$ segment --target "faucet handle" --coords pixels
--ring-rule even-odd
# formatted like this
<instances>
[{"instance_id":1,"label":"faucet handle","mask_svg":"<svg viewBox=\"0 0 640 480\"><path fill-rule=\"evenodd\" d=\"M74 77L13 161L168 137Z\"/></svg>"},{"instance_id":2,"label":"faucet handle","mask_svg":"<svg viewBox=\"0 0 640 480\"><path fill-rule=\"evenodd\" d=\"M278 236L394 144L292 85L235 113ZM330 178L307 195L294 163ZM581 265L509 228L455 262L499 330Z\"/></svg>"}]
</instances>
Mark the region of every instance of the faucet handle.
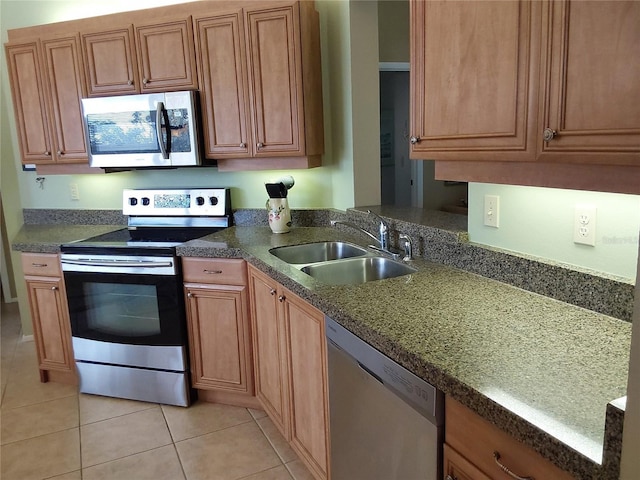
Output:
<instances>
[{"instance_id":1,"label":"faucet handle","mask_svg":"<svg viewBox=\"0 0 640 480\"><path fill-rule=\"evenodd\" d=\"M399 237L400 240L404 240L404 246L403 244L404 251L404 255L405 255L403 259L404 261L408 261L413 260L413 252L412 241L410 237L408 235L404 234L400 234Z\"/></svg>"},{"instance_id":2,"label":"faucet handle","mask_svg":"<svg viewBox=\"0 0 640 480\"><path fill-rule=\"evenodd\" d=\"M383 226L385 230L388 230L389 227L387 222L379 215L375 213L370 210L367 210L367 214L373 216L379 220L381 224L381 228L380 229L382 233L383 228Z\"/></svg>"}]
</instances>

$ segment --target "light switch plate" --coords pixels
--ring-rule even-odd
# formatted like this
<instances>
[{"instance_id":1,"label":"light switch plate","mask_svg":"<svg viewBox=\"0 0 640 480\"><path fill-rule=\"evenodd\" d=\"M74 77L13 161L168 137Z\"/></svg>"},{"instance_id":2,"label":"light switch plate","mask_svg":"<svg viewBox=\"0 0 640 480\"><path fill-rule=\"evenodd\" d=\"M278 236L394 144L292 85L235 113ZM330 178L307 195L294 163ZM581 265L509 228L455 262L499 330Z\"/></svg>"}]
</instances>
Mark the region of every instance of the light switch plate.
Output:
<instances>
[{"instance_id":1,"label":"light switch plate","mask_svg":"<svg viewBox=\"0 0 640 480\"><path fill-rule=\"evenodd\" d=\"M499 228L499 203L500 197L496 195L484 195L484 208L483 212L484 220L484 225L496 228Z\"/></svg>"}]
</instances>

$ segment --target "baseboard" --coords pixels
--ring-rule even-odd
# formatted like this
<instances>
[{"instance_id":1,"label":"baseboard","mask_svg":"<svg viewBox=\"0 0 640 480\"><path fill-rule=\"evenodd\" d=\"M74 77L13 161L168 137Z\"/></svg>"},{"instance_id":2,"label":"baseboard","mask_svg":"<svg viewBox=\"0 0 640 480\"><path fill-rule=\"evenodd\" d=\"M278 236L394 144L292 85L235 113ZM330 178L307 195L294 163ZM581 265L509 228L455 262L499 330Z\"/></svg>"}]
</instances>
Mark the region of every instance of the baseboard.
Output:
<instances>
[{"instance_id":1,"label":"baseboard","mask_svg":"<svg viewBox=\"0 0 640 480\"><path fill-rule=\"evenodd\" d=\"M34 341L34 337L32 333L31 335L22 335L21 342L27 342Z\"/></svg>"}]
</instances>

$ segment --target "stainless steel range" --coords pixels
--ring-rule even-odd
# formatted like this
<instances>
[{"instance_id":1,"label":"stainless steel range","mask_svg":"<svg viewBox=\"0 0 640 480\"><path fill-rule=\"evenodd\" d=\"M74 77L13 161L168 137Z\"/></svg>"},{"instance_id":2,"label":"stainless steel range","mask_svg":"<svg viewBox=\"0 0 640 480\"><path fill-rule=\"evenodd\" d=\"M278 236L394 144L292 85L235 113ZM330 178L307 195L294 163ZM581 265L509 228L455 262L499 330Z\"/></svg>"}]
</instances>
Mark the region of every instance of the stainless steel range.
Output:
<instances>
[{"instance_id":1,"label":"stainless steel range","mask_svg":"<svg viewBox=\"0 0 640 480\"><path fill-rule=\"evenodd\" d=\"M123 195L123 213L128 216L128 227L108 234L73 243L63 245L61 258L70 313L73 347L80 383L80 392L183 406L190 405L190 389L186 324L181 269L175 247L181 243L226 228L232 224L229 189L164 189L160 190L124 190Z\"/></svg>"}]
</instances>

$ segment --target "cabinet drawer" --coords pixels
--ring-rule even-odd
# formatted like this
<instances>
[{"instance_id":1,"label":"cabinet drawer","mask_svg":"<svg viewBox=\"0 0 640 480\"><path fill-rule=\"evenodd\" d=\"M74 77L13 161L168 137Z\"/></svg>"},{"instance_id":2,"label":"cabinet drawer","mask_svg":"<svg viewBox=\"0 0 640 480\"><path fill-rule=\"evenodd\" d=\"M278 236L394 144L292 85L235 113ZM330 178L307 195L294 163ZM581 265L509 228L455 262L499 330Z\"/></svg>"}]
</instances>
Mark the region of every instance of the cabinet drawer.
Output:
<instances>
[{"instance_id":1,"label":"cabinet drawer","mask_svg":"<svg viewBox=\"0 0 640 480\"><path fill-rule=\"evenodd\" d=\"M46 254L24 253L21 255L23 272L24 275L49 276L60 277L62 273L59 257L57 254Z\"/></svg>"},{"instance_id":2,"label":"cabinet drawer","mask_svg":"<svg viewBox=\"0 0 640 480\"><path fill-rule=\"evenodd\" d=\"M510 476L500 469L494 459L494 452L498 452L500 456L500 462L517 475L539 479L571 480L573 477L553 464L529 447L523 444L482 418L453 399L446 397L446 426L445 441L449 445L490 478L497 480L513 480Z\"/></svg>"},{"instance_id":3,"label":"cabinet drawer","mask_svg":"<svg viewBox=\"0 0 640 480\"><path fill-rule=\"evenodd\" d=\"M247 279L246 262L241 259L182 258L183 272L183 278L185 282L192 282L212 284L222 284L243 285L247 285Z\"/></svg>"}]
</instances>

